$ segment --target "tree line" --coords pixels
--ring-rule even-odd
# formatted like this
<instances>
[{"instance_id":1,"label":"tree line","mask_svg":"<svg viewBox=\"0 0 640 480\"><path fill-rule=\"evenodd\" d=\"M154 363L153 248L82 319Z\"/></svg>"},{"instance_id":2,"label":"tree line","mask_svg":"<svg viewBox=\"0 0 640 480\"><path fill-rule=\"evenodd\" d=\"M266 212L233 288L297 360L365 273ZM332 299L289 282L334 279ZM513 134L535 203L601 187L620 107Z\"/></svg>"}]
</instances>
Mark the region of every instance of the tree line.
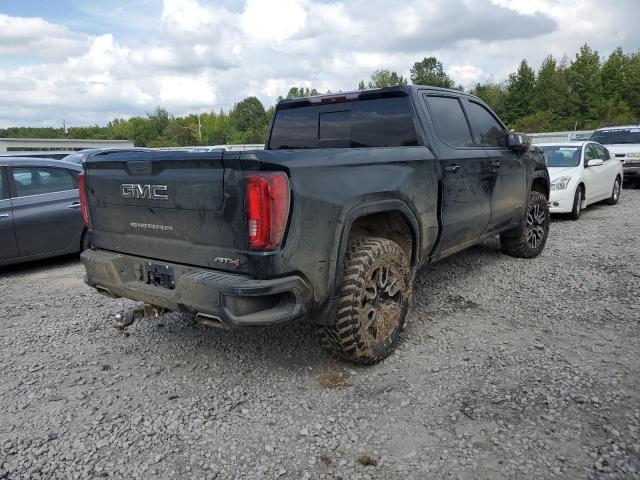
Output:
<instances>
[{"instance_id":1,"label":"tree line","mask_svg":"<svg viewBox=\"0 0 640 480\"><path fill-rule=\"evenodd\" d=\"M141 147L166 147L250 143L264 143L267 127L276 107L266 109L256 97L249 97L234 105L228 112L223 111L188 115L183 117L171 115L165 108L159 107L143 116L136 116L126 119L118 118L111 121L105 126L69 127L66 132L63 128L33 127L12 127L0 130L0 138L59 138L121 140L133 140L135 145Z\"/></svg>"},{"instance_id":2,"label":"tree line","mask_svg":"<svg viewBox=\"0 0 640 480\"><path fill-rule=\"evenodd\" d=\"M626 53L619 47L605 59L589 46L584 44L572 60L565 56L559 60L549 55L536 71L523 59L516 71L500 82L493 80L477 83L469 92L485 100L511 129L524 132L541 132L559 130L588 129L628 123L640 123L640 52ZM249 143L263 143L276 107L267 108L255 97L247 97L226 111L187 115L182 117L171 115L166 109L159 107L143 116L112 120L106 126L70 127L67 132L62 128L30 127L12 127L0 130L0 137L37 138L61 138L133 140L136 146L157 147ZM368 80L359 82L357 89L378 88L396 85L418 84L465 90L446 73L442 63L433 56L416 62L410 69L410 78L405 78L392 70L382 69L374 71ZM316 89L307 87L291 87L285 98L303 97L320 94Z\"/></svg>"},{"instance_id":3,"label":"tree line","mask_svg":"<svg viewBox=\"0 0 640 480\"><path fill-rule=\"evenodd\" d=\"M559 130L590 129L614 125L640 123L640 51L628 54L618 47L605 60L589 46L583 45L572 61L566 56L559 60L550 55L545 58L537 72L523 59L517 70L500 83L495 81L479 82L468 92L484 99L513 130L531 133ZM442 64L433 56L414 64L410 71L410 81L415 84L465 90L447 75ZM408 84L408 80L390 70L376 70L366 85L363 80L358 84L359 89Z\"/></svg>"}]
</instances>

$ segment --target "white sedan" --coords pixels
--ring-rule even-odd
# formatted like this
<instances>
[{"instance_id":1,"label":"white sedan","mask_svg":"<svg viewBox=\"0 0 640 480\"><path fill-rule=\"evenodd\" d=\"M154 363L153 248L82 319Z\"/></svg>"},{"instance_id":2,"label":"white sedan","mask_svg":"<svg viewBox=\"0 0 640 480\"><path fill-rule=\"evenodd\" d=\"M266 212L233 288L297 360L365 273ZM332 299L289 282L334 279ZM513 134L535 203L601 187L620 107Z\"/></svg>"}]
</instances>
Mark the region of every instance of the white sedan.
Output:
<instances>
[{"instance_id":1,"label":"white sedan","mask_svg":"<svg viewBox=\"0 0 640 480\"><path fill-rule=\"evenodd\" d=\"M612 157L606 148L595 142L588 142L548 143L537 145L544 153L551 182L551 188L549 204L551 213L568 213L575 221L579 218L583 208L590 204L604 200L611 204L616 204L620 197L623 175L622 162Z\"/></svg>"}]
</instances>

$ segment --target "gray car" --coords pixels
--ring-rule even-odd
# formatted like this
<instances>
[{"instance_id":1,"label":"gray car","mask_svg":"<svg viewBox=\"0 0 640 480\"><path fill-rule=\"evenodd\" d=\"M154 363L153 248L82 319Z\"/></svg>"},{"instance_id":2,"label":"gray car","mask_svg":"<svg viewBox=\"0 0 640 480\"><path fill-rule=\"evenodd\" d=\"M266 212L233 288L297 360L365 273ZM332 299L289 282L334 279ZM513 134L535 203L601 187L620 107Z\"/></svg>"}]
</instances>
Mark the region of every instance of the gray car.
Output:
<instances>
[{"instance_id":1,"label":"gray car","mask_svg":"<svg viewBox=\"0 0 640 480\"><path fill-rule=\"evenodd\" d=\"M1 157L0 162L0 266L49 257L80 252L88 246L89 239L81 214L77 176L83 170L81 166L57 160Z\"/></svg>"}]
</instances>

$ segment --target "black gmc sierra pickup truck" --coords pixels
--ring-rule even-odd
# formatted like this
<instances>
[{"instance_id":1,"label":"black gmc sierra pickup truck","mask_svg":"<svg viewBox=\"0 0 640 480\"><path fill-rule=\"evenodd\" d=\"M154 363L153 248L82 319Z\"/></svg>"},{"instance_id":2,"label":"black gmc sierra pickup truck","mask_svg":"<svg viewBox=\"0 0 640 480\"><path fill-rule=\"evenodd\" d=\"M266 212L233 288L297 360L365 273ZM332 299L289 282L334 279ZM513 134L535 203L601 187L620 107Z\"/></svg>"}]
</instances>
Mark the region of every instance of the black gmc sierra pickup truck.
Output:
<instances>
[{"instance_id":1,"label":"black gmc sierra pickup truck","mask_svg":"<svg viewBox=\"0 0 640 480\"><path fill-rule=\"evenodd\" d=\"M247 152L109 151L94 154L86 160L80 182L82 213L92 236L92 248L82 254L87 284L110 296L133 298L157 309L184 312L209 325L245 327L304 320L319 324L321 345L354 362L373 363L385 358L396 346L410 306L413 279L418 268L499 234L503 250L514 257L533 258L540 254L547 240L549 179L542 154L522 135L512 134L482 100L457 91L417 86L407 86L287 100L278 103L264 150Z\"/></svg>"}]
</instances>

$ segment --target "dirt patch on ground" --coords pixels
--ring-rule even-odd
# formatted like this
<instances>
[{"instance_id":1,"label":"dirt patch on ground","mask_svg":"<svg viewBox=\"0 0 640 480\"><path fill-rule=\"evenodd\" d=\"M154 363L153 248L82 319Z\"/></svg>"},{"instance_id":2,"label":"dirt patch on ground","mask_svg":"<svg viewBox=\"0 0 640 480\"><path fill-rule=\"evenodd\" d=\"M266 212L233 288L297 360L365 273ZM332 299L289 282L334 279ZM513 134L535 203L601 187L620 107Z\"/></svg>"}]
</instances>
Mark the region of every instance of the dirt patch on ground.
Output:
<instances>
[{"instance_id":1,"label":"dirt patch on ground","mask_svg":"<svg viewBox=\"0 0 640 480\"><path fill-rule=\"evenodd\" d=\"M351 375L348 371L337 369L325 368L318 377L318 382L321 387L325 389L342 389L352 387Z\"/></svg>"}]
</instances>

